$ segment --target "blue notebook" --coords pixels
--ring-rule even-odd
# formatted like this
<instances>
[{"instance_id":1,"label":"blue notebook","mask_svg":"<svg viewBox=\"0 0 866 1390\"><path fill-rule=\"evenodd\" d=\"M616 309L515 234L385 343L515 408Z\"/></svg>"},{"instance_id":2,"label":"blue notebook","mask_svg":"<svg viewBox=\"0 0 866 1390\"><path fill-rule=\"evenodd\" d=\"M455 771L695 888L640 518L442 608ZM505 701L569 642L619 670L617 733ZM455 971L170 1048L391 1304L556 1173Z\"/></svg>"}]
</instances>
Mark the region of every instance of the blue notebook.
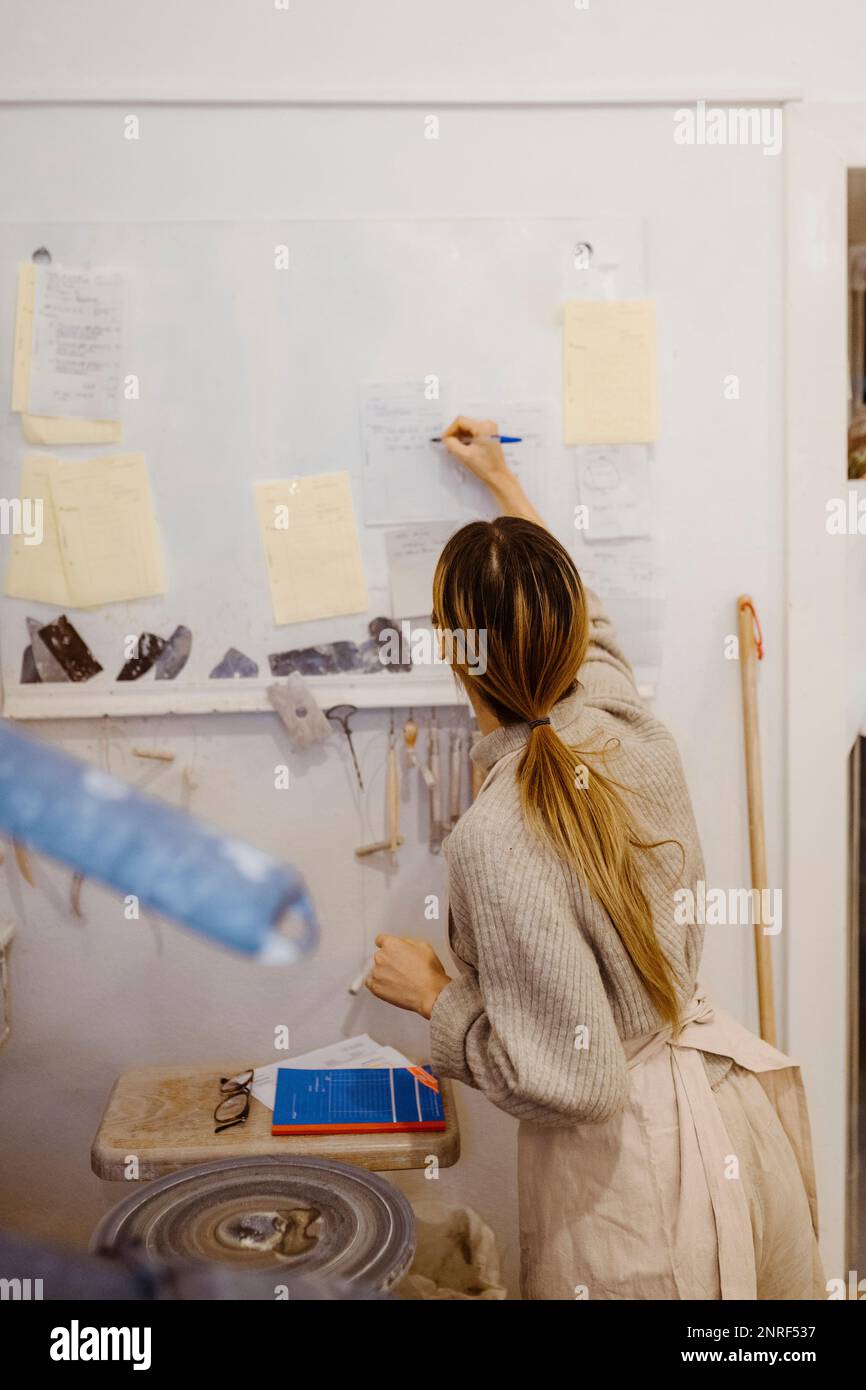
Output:
<instances>
[{"instance_id":1,"label":"blue notebook","mask_svg":"<svg viewBox=\"0 0 866 1390\"><path fill-rule=\"evenodd\" d=\"M283 1067L278 1070L272 1129L274 1135L445 1130L446 1124L438 1083L430 1065L413 1068L376 1068L305 1070Z\"/></svg>"}]
</instances>

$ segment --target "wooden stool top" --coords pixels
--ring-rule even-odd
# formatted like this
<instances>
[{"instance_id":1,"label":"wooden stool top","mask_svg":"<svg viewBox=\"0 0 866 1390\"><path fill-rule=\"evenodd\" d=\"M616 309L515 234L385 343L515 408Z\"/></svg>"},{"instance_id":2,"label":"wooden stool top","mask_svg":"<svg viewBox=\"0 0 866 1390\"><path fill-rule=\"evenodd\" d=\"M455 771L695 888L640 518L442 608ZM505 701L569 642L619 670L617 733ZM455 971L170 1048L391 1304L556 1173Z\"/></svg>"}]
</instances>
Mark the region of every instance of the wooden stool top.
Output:
<instances>
[{"instance_id":1,"label":"wooden stool top","mask_svg":"<svg viewBox=\"0 0 866 1390\"><path fill-rule=\"evenodd\" d=\"M247 1122L215 1135L213 1112L219 1100L219 1076L234 1076L245 1069L234 1064L226 1066L136 1067L121 1074L114 1085L91 1149L91 1166L97 1177L118 1182L126 1177L129 1156L138 1158L138 1180L154 1179L189 1166L230 1157L311 1155L352 1163L374 1171L424 1168L432 1155L442 1167L452 1166L460 1156L459 1127L450 1080L440 1079L446 1130L381 1134L271 1136L272 1113L253 1097Z\"/></svg>"}]
</instances>

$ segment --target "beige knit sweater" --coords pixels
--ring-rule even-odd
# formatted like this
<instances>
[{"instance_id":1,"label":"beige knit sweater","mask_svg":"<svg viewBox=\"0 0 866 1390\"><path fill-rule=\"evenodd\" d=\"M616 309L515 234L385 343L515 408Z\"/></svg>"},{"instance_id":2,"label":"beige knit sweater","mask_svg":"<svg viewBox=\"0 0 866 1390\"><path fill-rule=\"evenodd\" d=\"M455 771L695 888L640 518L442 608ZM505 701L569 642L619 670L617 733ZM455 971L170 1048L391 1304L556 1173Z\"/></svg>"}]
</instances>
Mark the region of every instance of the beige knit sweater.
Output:
<instances>
[{"instance_id":1,"label":"beige knit sweater","mask_svg":"<svg viewBox=\"0 0 866 1390\"><path fill-rule=\"evenodd\" d=\"M621 1041L655 1030L661 1023L607 914L569 867L526 827L519 804L515 767L531 731L522 723L496 729L478 742L471 756L487 775L480 793L445 842L450 894L449 931L452 951L464 971L440 993L431 1015L432 1062L437 1071L482 1090L495 1105L519 1118L553 1126L605 1120L621 1109L628 1090L627 1067ZM598 598L587 590L591 639L576 691L550 711L553 728L567 744L589 751L617 739L621 749L604 763L608 773L631 790L626 799L646 841L669 839L679 842L641 854L644 890L650 903L657 936L674 972L682 1004L691 999L701 955L704 928L676 923L674 891L704 877L701 849L677 748L670 733L645 707ZM710 1081L717 1085L729 1063L707 1058Z\"/></svg>"}]
</instances>

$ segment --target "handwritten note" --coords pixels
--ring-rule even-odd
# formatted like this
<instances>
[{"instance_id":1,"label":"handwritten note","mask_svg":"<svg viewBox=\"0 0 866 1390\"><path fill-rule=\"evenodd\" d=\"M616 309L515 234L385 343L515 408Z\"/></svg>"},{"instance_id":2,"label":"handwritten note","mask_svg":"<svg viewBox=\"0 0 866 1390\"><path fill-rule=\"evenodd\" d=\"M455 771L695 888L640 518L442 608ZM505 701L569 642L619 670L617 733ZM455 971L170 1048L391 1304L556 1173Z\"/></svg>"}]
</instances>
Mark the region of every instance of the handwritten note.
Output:
<instances>
[{"instance_id":1,"label":"handwritten note","mask_svg":"<svg viewBox=\"0 0 866 1390\"><path fill-rule=\"evenodd\" d=\"M353 506L350 477L346 471L254 484L254 494L258 521L264 548L274 616L276 624L294 623L368 611L368 598Z\"/></svg>"},{"instance_id":2,"label":"handwritten note","mask_svg":"<svg viewBox=\"0 0 866 1390\"><path fill-rule=\"evenodd\" d=\"M581 504L586 508L585 538L592 542L619 538L640 537L650 535L650 504L649 467L646 447L639 445L611 445L594 448L581 448L576 451L578 487Z\"/></svg>"},{"instance_id":3,"label":"handwritten note","mask_svg":"<svg viewBox=\"0 0 866 1390\"><path fill-rule=\"evenodd\" d=\"M639 683L655 685L658 681L661 663L665 610L664 577L658 561L657 548L653 540L618 540L609 544L583 547L582 552L575 557L583 581L601 597L616 628L621 647L627 654Z\"/></svg>"},{"instance_id":4,"label":"handwritten note","mask_svg":"<svg viewBox=\"0 0 866 1390\"><path fill-rule=\"evenodd\" d=\"M441 447L429 442L450 422L444 417L441 399L428 399L423 381L418 381L364 384L361 391L361 417L364 448L364 511L366 524L375 524L443 519L443 491L446 481Z\"/></svg>"},{"instance_id":5,"label":"handwritten note","mask_svg":"<svg viewBox=\"0 0 866 1390\"><path fill-rule=\"evenodd\" d=\"M432 584L436 565L445 543L459 523L449 522L429 522L411 526L390 528L385 535L391 594L390 615L395 618L429 617L432 606Z\"/></svg>"},{"instance_id":6,"label":"handwritten note","mask_svg":"<svg viewBox=\"0 0 866 1390\"><path fill-rule=\"evenodd\" d=\"M534 493L539 460L546 451L549 434L549 404L530 401L478 401L463 395L456 404L441 386L438 400L427 399L422 381L366 384L362 387L361 416L364 450L364 508L366 524L402 524L416 522L470 520L491 516L494 509L487 489L439 444L432 444L458 413L475 418L496 420L501 433L520 437L521 443L505 447L507 460L529 494Z\"/></svg>"},{"instance_id":7,"label":"handwritten note","mask_svg":"<svg viewBox=\"0 0 866 1390\"><path fill-rule=\"evenodd\" d=\"M117 443L121 437L120 420L99 420L61 416L41 416L30 414L28 410L30 391L34 305L36 290L36 265L30 261L19 265L16 313L14 332L11 410L21 413L22 432L26 441L31 444L50 446L66 443L86 444L95 443Z\"/></svg>"},{"instance_id":8,"label":"handwritten note","mask_svg":"<svg viewBox=\"0 0 866 1390\"><path fill-rule=\"evenodd\" d=\"M28 411L37 416L82 417L88 419L112 420L117 418L122 365L123 281L118 273L51 266L34 266L35 275Z\"/></svg>"},{"instance_id":9,"label":"handwritten note","mask_svg":"<svg viewBox=\"0 0 866 1390\"><path fill-rule=\"evenodd\" d=\"M165 580L144 455L128 454L81 460L64 460L46 455L27 455L20 483L21 496L42 500L42 543L29 547L20 536L13 537L6 589L8 596L34 599L67 607L86 608L165 593Z\"/></svg>"},{"instance_id":10,"label":"handwritten note","mask_svg":"<svg viewBox=\"0 0 866 1390\"><path fill-rule=\"evenodd\" d=\"M653 301L570 301L565 304L563 339L563 374L564 440L566 444L628 443L652 442L657 435L655 308Z\"/></svg>"}]
</instances>

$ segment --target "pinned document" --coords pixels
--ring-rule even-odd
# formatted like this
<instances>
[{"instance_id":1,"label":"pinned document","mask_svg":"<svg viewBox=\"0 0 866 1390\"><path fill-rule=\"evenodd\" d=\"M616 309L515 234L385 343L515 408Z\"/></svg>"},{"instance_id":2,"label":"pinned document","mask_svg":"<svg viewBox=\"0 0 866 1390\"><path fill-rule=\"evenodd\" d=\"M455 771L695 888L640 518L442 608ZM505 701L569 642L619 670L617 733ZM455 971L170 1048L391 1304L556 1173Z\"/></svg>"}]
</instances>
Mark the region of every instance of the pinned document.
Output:
<instances>
[{"instance_id":1,"label":"pinned document","mask_svg":"<svg viewBox=\"0 0 866 1390\"><path fill-rule=\"evenodd\" d=\"M72 606L85 607L164 594L166 583L144 454L124 454L77 461L54 461L49 474L63 560Z\"/></svg>"},{"instance_id":2,"label":"pinned document","mask_svg":"<svg viewBox=\"0 0 866 1390\"><path fill-rule=\"evenodd\" d=\"M637 300L633 301L568 301L565 306L563 336L563 427L565 444L651 443L657 436L656 341L654 301Z\"/></svg>"},{"instance_id":3,"label":"pinned document","mask_svg":"<svg viewBox=\"0 0 866 1390\"><path fill-rule=\"evenodd\" d=\"M611 445L577 449L577 477L580 502L586 509L585 538L590 542L624 538L644 537L650 535L650 484L647 448L641 445Z\"/></svg>"},{"instance_id":4,"label":"pinned document","mask_svg":"<svg viewBox=\"0 0 866 1390\"><path fill-rule=\"evenodd\" d=\"M658 560L657 543L652 540L623 540L587 547L575 557L583 582L600 596L616 629L620 645L627 654L639 684L656 685L660 674L665 612L664 576Z\"/></svg>"},{"instance_id":5,"label":"pinned document","mask_svg":"<svg viewBox=\"0 0 866 1390\"><path fill-rule=\"evenodd\" d=\"M429 617L432 605L432 584L436 565L446 542L460 523L444 522L429 522L412 526L389 528L385 534L391 597L390 615L394 618Z\"/></svg>"},{"instance_id":6,"label":"pinned document","mask_svg":"<svg viewBox=\"0 0 866 1390\"><path fill-rule=\"evenodd\" d=\"M28 262L19 265L13 353L12 410L21 413L23 434L28 443L50 446L63 443L111 443L120 440L118 410L122 341L121 279L117 275L98 278L96 273L41 266ZM46 282L46 274L56 278Z\"/></svg>"},{"instance_id":7,"label":"pinned document","mask_svg":"<svg viewBox=\"0 0 866 1390\"><path fill-rule=\"evenodd\" d=\"M427 397L423 380L409 380L395 383L365 383L361 389L361 418L364 452L364 511L366 524L402 523L444 518L450 513L447 507L443 510L443 489L450 475L444 464L441 447L430 442L443 428L443 402L438 396L432 400Z\"/></svg>"},{"instance_id":8,"label":"pinned document","mask_svg":"<svg viewBox=\"0 0 866 1390\"><path fill-rule=\"evenodd\" d=\"M19 531L10 537L10 554L5 591L8 597L28 599L64 607L71 606L56 523L50 477L51 465L57 461L41 454L27 454L24 459L19 484L18 495L23 511L30 510L41 517L41 538L37 544L30 544L31 538Z\"/></svg>"},{"instance_id":9,"label":"pinned document","mask_svg":"<svg viewBox=\"0 0 866 1390\"><path fill-rule=\"evenodd\" d=\"M275 623L279 625L367 612L368 597L354 513L349 473L343 471L254 484L254 492L257 515L265 553Z\"/></svg>"},{"instance_id":10,"label":"pinned document","mask_svg":"<svg viewBox=\"0 0 866 1390\"><path fill-rule=\"evenodd\" d=\"M165 593L165 578L144 455L128 454L67 462L47 455L29 455L25 460L20 487L22 497L36 497L42 501L43 543L28 548L23 537L14 537L6 588L7 595L81 608Z\"/></svg>"}]
</instances>

